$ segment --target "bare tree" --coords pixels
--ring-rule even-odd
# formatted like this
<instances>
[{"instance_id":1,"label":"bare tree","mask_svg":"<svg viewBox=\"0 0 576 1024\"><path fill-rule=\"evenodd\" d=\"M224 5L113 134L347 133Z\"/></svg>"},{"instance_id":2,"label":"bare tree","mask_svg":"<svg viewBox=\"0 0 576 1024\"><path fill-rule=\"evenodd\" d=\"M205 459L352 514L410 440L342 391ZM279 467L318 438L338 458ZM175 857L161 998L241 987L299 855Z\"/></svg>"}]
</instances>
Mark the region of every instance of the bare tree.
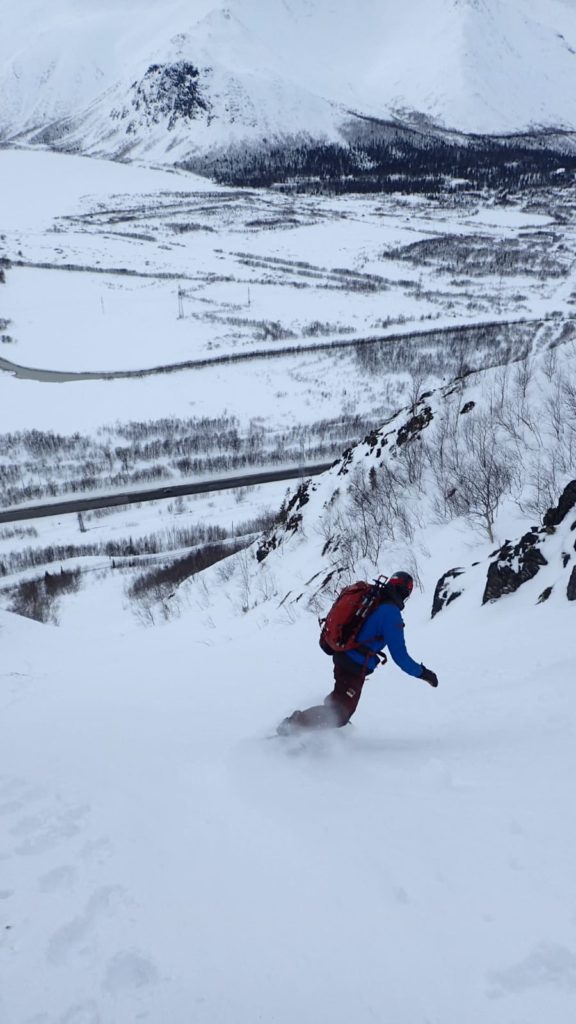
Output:
<instances>
[{"instance_id":1,"label":"bare tree","mask_svg":"<svg viewBox=\"0 0 576 1024\"><path fill-rule=\"evenodd\" d=\"M456 514L464 515L484 530L491 543L495 541L493 530L497 513L504 498L511 492L515 477L512 460L505 444L498 435L493 419L488 411L483 411L465 420L462 432L462 443L458 464L449 467L447 479L449 490L445 497Z\"/></svg>"}]
</instances>

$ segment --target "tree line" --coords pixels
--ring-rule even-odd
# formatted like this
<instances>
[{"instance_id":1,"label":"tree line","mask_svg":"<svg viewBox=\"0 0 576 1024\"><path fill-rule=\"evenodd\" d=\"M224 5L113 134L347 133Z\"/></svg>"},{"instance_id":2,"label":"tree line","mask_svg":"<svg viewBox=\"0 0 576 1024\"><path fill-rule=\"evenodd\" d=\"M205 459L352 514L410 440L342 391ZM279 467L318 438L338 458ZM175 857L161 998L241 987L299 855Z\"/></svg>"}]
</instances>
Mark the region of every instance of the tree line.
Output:
<instances>
[{"instance_id":1,"label":"tree line","mask_svg":"<svg viewBox=\"0 0 576 1024\"><path fill-rule=\"evenodd\" d=\"M381 192L438 193L448 188L458 191L466 188L517 191L549 187L572 187L576 170L576 153L564 152L553 146L533 146L517 138L502 140L477 138L453 143L430 135L417 140L415 135L408 138L369 137L344 144L307 142L229 150L214 156L197 158L184 165L189 169L208 174L220 183L235 186L266 187L289 184L294 190L315 193Z\"/></svg>"}]
</instances>

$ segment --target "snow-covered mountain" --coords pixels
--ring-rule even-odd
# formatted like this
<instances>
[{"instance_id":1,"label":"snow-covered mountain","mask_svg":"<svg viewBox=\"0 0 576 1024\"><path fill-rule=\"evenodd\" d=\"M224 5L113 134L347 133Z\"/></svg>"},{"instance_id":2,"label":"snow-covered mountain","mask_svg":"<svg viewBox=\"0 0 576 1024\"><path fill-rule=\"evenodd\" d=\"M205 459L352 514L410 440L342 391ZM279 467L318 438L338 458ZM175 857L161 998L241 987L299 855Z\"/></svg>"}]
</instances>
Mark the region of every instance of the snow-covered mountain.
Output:
<instances>
[{"instance_id":1,"label":"snow-covered mountain","mask_svg":"<svg viewBox=\"0 0 576 1024\"><path fill-rule=\"evenodd\" d=\"M225 9L205 0L168 0L160 5L150 0L123 0L116 4L91 0L57 0L49 5L30 1L5 12L0 50L1 137L46 142L111 156L145 156L172 162L233 144L298 138L338 140L353 114L418 123L423 115L440 127L491 134L543 128L576 129L576 11L571 0L408 0L400 5L393 0L359 0L355 3L313 0L230 0Z\"/></svg>"}]
</instances>

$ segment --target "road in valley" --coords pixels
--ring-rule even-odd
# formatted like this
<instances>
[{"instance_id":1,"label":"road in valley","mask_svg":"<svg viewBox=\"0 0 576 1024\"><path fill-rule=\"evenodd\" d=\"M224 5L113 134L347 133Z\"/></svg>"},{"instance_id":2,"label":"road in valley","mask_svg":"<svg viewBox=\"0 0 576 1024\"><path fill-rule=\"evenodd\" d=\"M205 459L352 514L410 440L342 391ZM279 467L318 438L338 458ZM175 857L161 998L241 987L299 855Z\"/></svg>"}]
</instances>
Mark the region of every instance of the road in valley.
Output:
<instances>
[{"instance_id":1,"label":"road in valley","mask_svg":"<svg viewBox=\"0 0 576 1024\"><path fill-rule=\"evenodd\" d=\"M186 483L113 493L82 498L72 498L56 502L19 506L9 509L0 510L0 523L5 523L82 512L96 509L144 502L256 485L308 477L320 474L329 468L333 463L324 462L310 465L241 474Z\"/></svg>"},{"instance_id":2,"label":"road in valley","mask_svg":"<svg viewBox=\"0 0 576 1024\"><path fill-rule=\"evenodd\" d=\"M0 356L0 371L8 373L19 379L53 384L124 379L137 379L156 375L203 369L221 365L321 352L330 352L341 349L350 349L402 342L425 342L441 333L447 339L518 326L554 323L560 325L576 320L575 315L550 313L536 317L502 318L454 324L442 323L423 329L416 329L413 325L401 331L345 339L335 338L313 342L296 342L287 346L278 346L271 349L253 349L241 352L231 352L220 355L145 368L108 371L68 371L26 366Z\"/></svg>"}]
</instances>

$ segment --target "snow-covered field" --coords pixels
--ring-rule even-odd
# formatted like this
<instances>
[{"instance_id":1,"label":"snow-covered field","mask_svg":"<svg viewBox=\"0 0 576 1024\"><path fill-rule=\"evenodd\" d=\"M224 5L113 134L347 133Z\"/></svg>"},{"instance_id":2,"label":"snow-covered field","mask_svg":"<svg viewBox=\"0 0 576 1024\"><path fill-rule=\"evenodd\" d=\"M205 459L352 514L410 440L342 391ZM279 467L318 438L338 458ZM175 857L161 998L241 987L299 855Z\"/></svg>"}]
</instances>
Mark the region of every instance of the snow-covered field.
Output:
<instances>
[{"instance_id":1,"label":"snow-covered field","mask_svg":"<svg viewBox=\"0 0 576 1024\"><path fill-rule=\"evenodd\" d=\"M568 193L548 193L530 200L460 196L453 202L396 196L316 198L217 188L199 177L40 152L1 150L2 187L0 209L3 255L10 261L0 293L0 367L0 432L35 429L92 434L103 425L172 417L236 416L243 434L255 423L271 431L345 415L381 421L406 399L414 377L438 381L467 366L497 361L506 345L519 348L531 341L539 323L519 327L512 340L497 326L462 339L458 333L429 337L426 331L553 316L572 317L574 306L575 212ZM386 337L406 335L405 346L387 346ZM173 369L200 360L208 366ZM382 338L382 343L359 344L365 338Z\"/></svg>"},{"instance_id":2,"label":"snow-covered field","mask_svg":"<svg viewBox=\"0 0 576 1024\"><path fill-rule=\"evenodd\" d=\"M502 204L476 196L460 197L453 202L395 196L299 197L254 190L211 189L207 181L196 176L124 167L62 155L7 150L0 152L3 183L0 211L4 255L13 262L2 292L2 316L12 322L3 356L26 367L74 372L142 371L185 361L239 355L360 338L500 319L551 314L558 307L558 294L575 257L573 213L569 196L543 196L540 203L517 200ZM34 191L39 180L49 182L40 202ZM228 388L218 409L229 404ZM567 211L569 223L556 223Z\"/></svg>"}]
</instances>

